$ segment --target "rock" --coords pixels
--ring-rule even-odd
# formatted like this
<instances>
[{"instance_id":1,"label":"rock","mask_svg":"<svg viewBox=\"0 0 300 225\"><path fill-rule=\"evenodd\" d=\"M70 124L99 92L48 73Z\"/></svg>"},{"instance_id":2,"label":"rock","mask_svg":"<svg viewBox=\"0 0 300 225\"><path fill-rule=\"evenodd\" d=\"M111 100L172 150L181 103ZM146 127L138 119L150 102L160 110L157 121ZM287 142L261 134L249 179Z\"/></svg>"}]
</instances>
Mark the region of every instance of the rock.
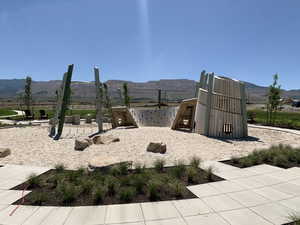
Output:
<instances>
[{"instance_id":1,"label":"rock","mask_svg":"<svg viewBox=\"0 0 300 225\"><path fill-rule=\"evenodd\" d=\"M94 144L108 144L114 142L119 142L120 140L121 139L117 138L110 136L106 136L96 135L98 136L94 136L92 139Z\"/></svg>"},{"instance_id":2,"label":"rock","mask_svg":"<svg viewBox=\"0 0 300 225\"><path fill-rule=\"evenodd\" d=\"M88 167L88 168L93 170L96 169L100 170L100 171L105 173L109 172L110 169L114 167L119 166L124 164L128 166L127 167L128 169L132 169L133 161L124 161L112 163L106 164L108 163L104 162L103 157L99 157L99 156L91 160L90 161Z\"/></svg>"},{"instance_id":3,"label":"rock","mask_svg":"<svg viewBox=\"0 0 300 225\"><path fill-rule=\"evenodd\" d=\"M125 162L123 161L125 160L118 157L111 157L111 155L107 154L108 155L103 154L101 155L96 155L88 161L89 168L92 169L98 168L105 167L117 164L121 162Z\"/></svg>"},{"instance_id":4,"label":"rock","mask_svg":"<svg viewBox=\"0 0 300 225\"><path fill-rule=\"evenodd\" d=\"M167 147L166 149L166 144L162 143L156 143L150 142L147 148L147 150L148 152L159 153L163 154L166 153Z\"/></svg>"},{"instance_id":5,"label":"rock","mask_svg":"<svg viewBox=\"0 0 300 225\"><path fill-rule=\"evenodd\" d=\"M92 140L88 138L83 139L77 138L75 141L75 150L83 151L86 148L93 144Z\"/></svg>"},{"instance_id":6,"label":"rock","mask_svg":"<svg viewBox=\"0 0 300 225\"><path fill-rule=\"evenodd\" d=\"M0 158L3 158L11 154L11 150L8 148L0 148Z\"/></svg>"}]
</instances>

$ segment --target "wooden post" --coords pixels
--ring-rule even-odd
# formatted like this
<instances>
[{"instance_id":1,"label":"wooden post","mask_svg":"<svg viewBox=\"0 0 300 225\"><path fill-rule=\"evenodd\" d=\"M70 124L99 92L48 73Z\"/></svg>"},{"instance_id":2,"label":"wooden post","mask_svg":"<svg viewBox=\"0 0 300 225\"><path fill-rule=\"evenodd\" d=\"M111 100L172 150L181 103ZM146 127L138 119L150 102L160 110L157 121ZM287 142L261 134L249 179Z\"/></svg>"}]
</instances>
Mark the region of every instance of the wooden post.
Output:
<instances>
[{"instance_id":1,"label":"wooden post","mask_svg":"<svg viewBox=\"0 0 300 225\"><path fill-rule=\"evenodd\" d=\"M208 75L208 86L207 95L206 110L205 119L204 124L205 122L204 130L204 134L208 136L209 136L210 128L210 122L211 112L213 92L213 87L214 73L212 73Z\"/></svg>"},{"instance_id":2,"label":"wooden post","mask_svg":"<svg viewBox=\"0 0 300 225\"><path fill-rule=\"evenodd\" d=\"M241 102L241 110L242 122L243 136L246 137L248 136L247 121L246 104L246 97L245 88L245 84L241 82L240 85Z\"/></svg>"},{"instance_id":3,"label":"wooden post","mask_svg":"<svg viewBox=\"0 0 300 225\"><path fill-rule=\"evenodd\" d=\"M68 71L65 79L65 83L63 84L62 101L59 112L59 116L58 117L59 121L57 134L55 135L54 140L59 140L60 136L61 137L63 129L65 119L65 115L67 108L67 103L69 102L70 94L71 82L73 70L74 65L72 64L68 66Z\"/></svg>"},{"instance_id":4,"label":"wooden post","mask_svg":"<svg viewBox=\"0 0 300 225\"><path fill-rule=\"evenodd\" d=\"M94 69L95 78L96 94L96 119L98 126L98 131L99 133L103 132L103 126L102 111L103 93L103 91L100 83L99 70L96 66Z\"/></svg>"}]
</instances>

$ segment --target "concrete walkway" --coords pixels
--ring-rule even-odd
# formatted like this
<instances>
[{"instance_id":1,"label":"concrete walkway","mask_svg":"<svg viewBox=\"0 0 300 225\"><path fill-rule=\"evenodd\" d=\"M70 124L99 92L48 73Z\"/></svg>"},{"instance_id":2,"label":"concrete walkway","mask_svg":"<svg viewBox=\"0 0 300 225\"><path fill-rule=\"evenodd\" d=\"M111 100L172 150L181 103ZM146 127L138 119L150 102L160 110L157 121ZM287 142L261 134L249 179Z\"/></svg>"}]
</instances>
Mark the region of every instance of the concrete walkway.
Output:
<instances>
[{"instance_id":1,"label":"concrete walkway","mask_svg":"<svg viewBox=\"0 0 300 225\"><path fill-rule=\"evenodd\" d=\"M22 197L22 191L8 190L24 181L32 173L41 174L51 168L46 168L12 165L6 165L0 168L0 224L7 225L106 225L110 224L119 225L123 224L130 225L241 225L279 225L290 221L288 216L294 214L300 214L300 168L283 169L265 164L248 168L241 169L218 162L208 161L203 163L203 167L212 166L216 169L216 174L227 180L211 183L191 186L187 187L199 198L184 200L179 200L148 203L138 203L117 205L97 206L69 207L21 206L15 210L16 206L11 204Z\"/></svg>"}]
</instances>

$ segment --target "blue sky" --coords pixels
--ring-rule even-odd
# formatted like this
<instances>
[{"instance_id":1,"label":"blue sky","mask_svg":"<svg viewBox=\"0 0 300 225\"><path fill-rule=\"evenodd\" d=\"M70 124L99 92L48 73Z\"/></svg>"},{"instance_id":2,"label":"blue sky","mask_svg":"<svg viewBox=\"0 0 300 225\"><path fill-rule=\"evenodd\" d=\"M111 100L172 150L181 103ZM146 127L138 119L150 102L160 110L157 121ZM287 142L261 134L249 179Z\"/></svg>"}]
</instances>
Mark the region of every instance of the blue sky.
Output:
<instances>
[{"instance_id":1,"label":"blue sky","mask_svg":"<svg viewBox=\"0 0 300 225\"><path fill-rule=\"evenodd\" d=\"M75 63L75 68L73 80L89 81L93 79L92 67L97 64L101 70L101 80L115 79L138 81L144 81L162 79L184 78L198 80L200 72L204 69L209 71L262 85L270 85L273 73L279 73L280 82L285 89L300 89L300 0L291 0L181 0L0 0L0 78L22 78L30 74L34 80L49 80L60 79L68 64Z\"/></svg>"}]
</instances>

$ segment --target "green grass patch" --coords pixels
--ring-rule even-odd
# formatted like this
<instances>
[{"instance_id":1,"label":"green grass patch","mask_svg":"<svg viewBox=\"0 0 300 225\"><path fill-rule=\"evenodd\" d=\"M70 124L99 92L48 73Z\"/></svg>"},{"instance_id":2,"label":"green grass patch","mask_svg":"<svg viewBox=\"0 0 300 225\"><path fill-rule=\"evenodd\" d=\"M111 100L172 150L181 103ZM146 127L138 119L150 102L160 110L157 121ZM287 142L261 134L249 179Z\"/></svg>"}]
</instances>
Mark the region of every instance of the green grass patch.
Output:
<instances>
[{"instance_id":1,"label":"green grass patch","mask_svg":"<svg viewBox=\"0 0 300 225\"><path fill-rule=\"evenodd\" d=\"M16 115L18 114L14 111L9 109L0 109L0 116L5 116Z\"/></svg>"},{"instance_id":2,"label":"green grass patch","mask_svg":"<svg viewBox=\"0 0 300 225\"><path fill-rule=\"evenodd\" d=\"M296 129L300 129L300 113L294 112L279 112L281 111L277 112L276 117L274 124L274 126L286 128ZM257 124L267 125L267 112L262 110L249 110L248 113L248 118L254 117L253 118L253 123L259 123Z\"/></svg>"}]
</instances>

